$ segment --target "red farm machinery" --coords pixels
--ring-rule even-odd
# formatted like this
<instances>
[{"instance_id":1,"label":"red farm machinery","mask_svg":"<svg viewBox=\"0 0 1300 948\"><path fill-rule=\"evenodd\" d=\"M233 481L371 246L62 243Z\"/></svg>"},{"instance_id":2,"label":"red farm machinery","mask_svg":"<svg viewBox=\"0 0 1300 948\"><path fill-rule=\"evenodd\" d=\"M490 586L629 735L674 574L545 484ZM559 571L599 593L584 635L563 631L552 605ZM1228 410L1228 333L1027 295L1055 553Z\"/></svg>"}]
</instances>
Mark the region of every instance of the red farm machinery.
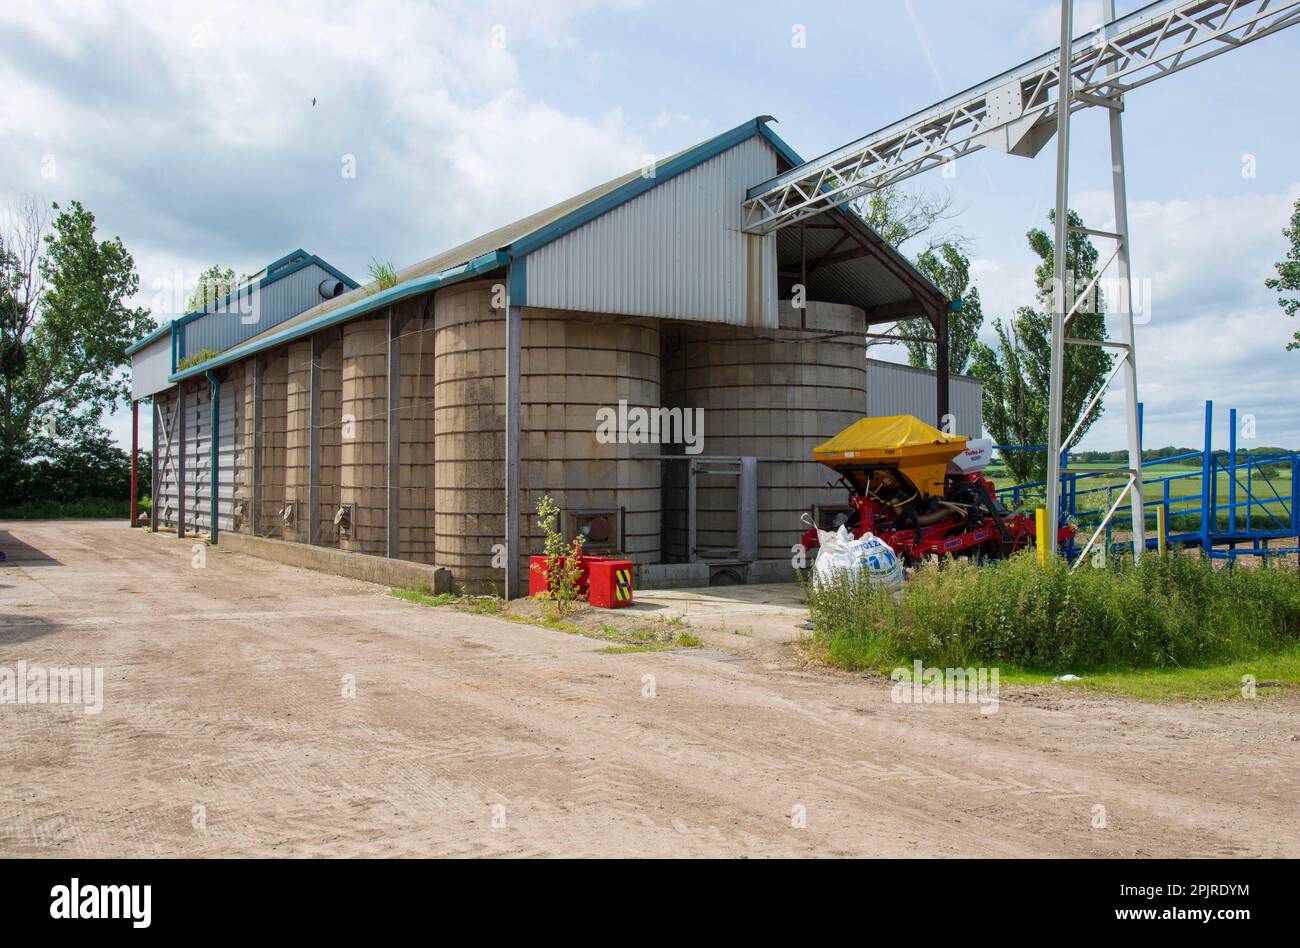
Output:
<instances>
[{"instance_id":1,"label":"red farm machinery","mask_svg":"<svg viewBox=\"0 0 1300 948\"><path fill-rule=\"evenodd\" d=\"M1033 515L1005 507L996 499L995 486L983 474L992 456L992 442L947 434L909 415L863 418L813 450L815 459L835 471L848 494L848 511L838 518L856 539L870 532L888 544L908 566L931 556L1004 557L1035 542L1035 521ZM802 541L806 550L819 547L817 528L804 532ZM1074 526L1064 525L1058 535L1062 542L1074 536ZM832 531L839 523L826 524Z\"/></svg>"}]
</instances>

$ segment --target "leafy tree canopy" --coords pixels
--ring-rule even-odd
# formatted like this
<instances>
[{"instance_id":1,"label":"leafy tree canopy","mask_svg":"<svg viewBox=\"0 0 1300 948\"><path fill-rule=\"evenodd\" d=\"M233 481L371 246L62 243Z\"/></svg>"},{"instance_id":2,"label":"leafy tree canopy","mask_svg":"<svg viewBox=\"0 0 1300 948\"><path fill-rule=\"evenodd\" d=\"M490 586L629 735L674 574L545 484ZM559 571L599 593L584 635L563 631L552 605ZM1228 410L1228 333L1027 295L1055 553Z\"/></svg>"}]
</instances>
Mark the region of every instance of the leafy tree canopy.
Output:
<instances>
[{"instance_id":1,"label":"leafy tree canopy","mask_svg":"<svg viewBox=\"0 0 1300 948\"><path fill-rule=\"evenodd\" d=\"M970 260L959 246L946 242L934 249L928 249L917 256L916 265L950 300L961 301L961 310L949 312L949 371L961 374L967 370L983 321L982 305L978 289L970 284ZM935 345L923 342L905 342L909 365L935 369ZM932 340L935 336L929 320L919 318L901 322L898 327L900 334Z\"/></svg>"},{"instance_id":2,"label":"leafy tree canopy","mask_svg":"<svg viewBox=\"0 0 1300 948\"><path fill-rule=\"evenodd\" d=\"M1293 209L1289 227L1285 228L1282 233L1291 243L1285 259L1275 264L1278 276L1267 280L1265 285L1279 293L1278 304L1289 317L1300 315L1300 199ZM1293 332L1293 340L1286 345L1288 350L1300 349L1300 330Z\"/></svg>"},{"instance_id":3,"label":"leafy tree canopy","mask_svg":"<svg viewBox=\"0 0 1300 948\"><path fill-rule=\"evenodd\" d=\"M119 238L97 240L93 215L75 200L66 209L52 204L53 219L31 201L11 211L0 232L0 500L9 485L22 479L18 467L51 443L77 442L97 431L104 414L129 398L127 378L122 370L127 363L126 348L152 327L147 310L127 305L140 286L133 259Z\"/></svg>"},{"instance_id":4,"label":"leafy tree canopy","mask_svg":"<svg viewBox=\"0 0 1300 948\"><path fill-rule=\"evenodd\" d=\"M995 319L996 345L974 344L970 372L982 381L984 425L993 439L1000 444L1046 445L1048 436L1051 318L1054 282L1054 240L1044 231L1035 227L1026 234L1031 250L1038 256L1036 306L1020 308L1010 320ZM1101 346L1069 345L1065 346L1062 427L1062 439L1074 428L1090 398L1103 386L1114 357ZM1086 235L1071 231L1067 242L1066 304L1072 307L1097 272L1098 252ZM1096 340L1107 339L1102 294L1095 288L1080 303L1066 330L1069 337ZM1043 480L1048 462L1044 451L1005 452L1003 461L1019 483ZM1102 415L1100 398L1079 427L1076 442ZM1083 227L1081 216L1070 210L1068 221L1071 227ZM1055 212L1049 212L1049 221L1055 224Z\"/></svg>"}]
</instances>

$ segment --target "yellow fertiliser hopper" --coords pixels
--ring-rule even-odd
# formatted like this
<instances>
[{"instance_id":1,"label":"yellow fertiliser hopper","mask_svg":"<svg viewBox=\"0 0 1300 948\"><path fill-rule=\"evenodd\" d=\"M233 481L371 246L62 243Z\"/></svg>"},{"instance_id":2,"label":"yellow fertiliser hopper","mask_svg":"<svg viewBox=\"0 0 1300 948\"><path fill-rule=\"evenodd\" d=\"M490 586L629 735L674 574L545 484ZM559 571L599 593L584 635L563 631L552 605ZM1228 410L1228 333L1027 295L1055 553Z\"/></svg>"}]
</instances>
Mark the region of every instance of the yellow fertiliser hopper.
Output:
<instances>
[{"instance_id":1,"label":"yellow fertiliser hopper","mask_svg":"<svg viewBox=\"0 0 1300 948\"><path fill-rule=\"evenodd\" d=\"M840 473L867 468L894 468L924 496L942 497L945 490L945 475L948 462L965 450L968 438L947 434L909 415L862 418L813 450L815 459Z\"/></svg>"}]
</instances>

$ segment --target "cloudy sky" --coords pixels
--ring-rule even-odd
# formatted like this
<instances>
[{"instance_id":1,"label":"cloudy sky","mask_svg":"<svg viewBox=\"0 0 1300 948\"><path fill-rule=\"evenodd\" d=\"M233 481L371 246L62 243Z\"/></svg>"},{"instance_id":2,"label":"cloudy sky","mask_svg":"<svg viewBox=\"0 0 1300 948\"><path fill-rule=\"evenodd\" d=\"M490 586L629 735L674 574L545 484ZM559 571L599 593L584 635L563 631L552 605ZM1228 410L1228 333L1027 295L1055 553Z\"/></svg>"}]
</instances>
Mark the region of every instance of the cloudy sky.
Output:
<instances>
[{"instance_id":1,"label":"cloudy sky","mask_svg":"<svg viewBox=\"0 0 1300 948\"><path fill-rule=\"evenodd\" d=\"M777 116L777 132L807 158L820 154L1055 46L1059 5L1046 0L952 0L882 0L814 3L531 0L203 3L10 0L0 6L0 199L80 200L97 215L101 234L120 235L137 260L144 304L163 317L174 292L212 262L251 272L299 245L361 279L373 258L408 264L642 164L645 156L670 154L762 113ZM1148 446L1197 443L1204 399L1255 414L1259 443L1300 446L1295 378L1300 356L1283 349L1293 330L1263 283L1285 251L1281 230L1300 194L1300 126L1295 112L1300 29L1293 29L1133 93L1125 115L1135 278L1149 293L1138 341ZM952 192L987 315L1005 315L1031 300L1033 262L1023 234L1044 221L1054 199L1053 148L1033 161L986 152L958 163L956 179L919 178L918 188ZM1091 109L1076 119L1072 202L1094 228L1111 226L1105 117ZM1086 438L1085 447L1120 447L1119 391L1106 402L1114 407ZM1100 3L1078 0L1079 33L1099 20ZM129 419L121 413L112 422L118 437L129 437ZM1119 0L1121 15L1142 4Z\"/></svg>"}]
</instances>

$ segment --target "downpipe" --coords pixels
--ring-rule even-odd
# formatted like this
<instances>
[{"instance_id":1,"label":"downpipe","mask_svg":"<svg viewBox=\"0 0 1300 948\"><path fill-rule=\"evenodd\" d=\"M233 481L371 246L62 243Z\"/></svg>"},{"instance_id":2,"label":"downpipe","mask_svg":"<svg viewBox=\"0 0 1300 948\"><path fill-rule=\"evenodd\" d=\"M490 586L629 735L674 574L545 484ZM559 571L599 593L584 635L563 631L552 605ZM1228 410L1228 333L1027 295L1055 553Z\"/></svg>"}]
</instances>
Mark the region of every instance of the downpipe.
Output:
<instances>
[{"instance_id":1,"label":"downpipe","mask_svg":"<svg viewBox=\"0 0 1300 948\"><path fill-rule=\"evenodd\" d=\"M204 373L211 386L211 417L212 429L210 443L210 483L211 487L210 502L211 521L210 526L210 542L215 546L218 538L219 486L219 442L220 420L220 381L211 369Z\"/></svg>"}]
</instances>

